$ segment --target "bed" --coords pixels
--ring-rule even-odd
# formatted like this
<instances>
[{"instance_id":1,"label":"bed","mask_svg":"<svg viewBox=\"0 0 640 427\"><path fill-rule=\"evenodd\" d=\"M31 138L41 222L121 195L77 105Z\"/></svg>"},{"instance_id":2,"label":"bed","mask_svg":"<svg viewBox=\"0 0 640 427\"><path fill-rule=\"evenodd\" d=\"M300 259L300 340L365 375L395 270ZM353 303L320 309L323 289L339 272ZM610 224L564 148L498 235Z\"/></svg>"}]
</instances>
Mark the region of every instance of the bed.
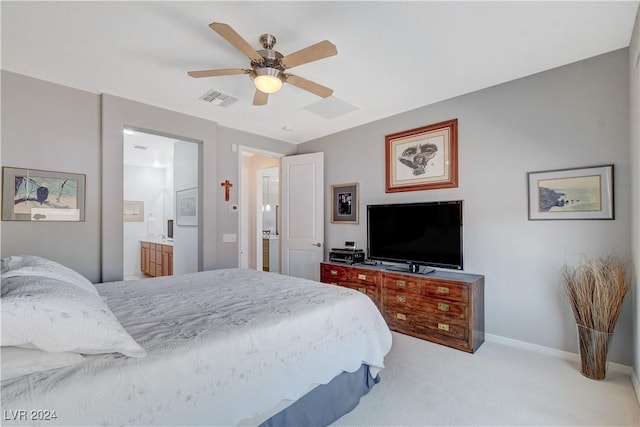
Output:
<instances>
[{"instance_id":1,"label":"bed","mask_svg":"<svg viewBox=\"0 0 640 427\"><path fill-rule=\"evenodd\" d=\"M34 268L16 274L21 264L9 270L3 263L2 292L2 322L3 376L1 393L4 425L260 425L269 426L328 425L357 405L360 398L377 382L391 344L391 332L369 297L349 289L277 274L244 269L222 269L178 276L91 285L56 263L45 268L47 274L37 275ZM77 356L83 359L61 367L5 378L5 352L15 351ZM80 306L51 309L46 301L57 298ZM75 325L95 316L91 310L109 317L79 328ZM42 294L47 295L35 303L30 300Z\"/></svg>"}]
</instances>

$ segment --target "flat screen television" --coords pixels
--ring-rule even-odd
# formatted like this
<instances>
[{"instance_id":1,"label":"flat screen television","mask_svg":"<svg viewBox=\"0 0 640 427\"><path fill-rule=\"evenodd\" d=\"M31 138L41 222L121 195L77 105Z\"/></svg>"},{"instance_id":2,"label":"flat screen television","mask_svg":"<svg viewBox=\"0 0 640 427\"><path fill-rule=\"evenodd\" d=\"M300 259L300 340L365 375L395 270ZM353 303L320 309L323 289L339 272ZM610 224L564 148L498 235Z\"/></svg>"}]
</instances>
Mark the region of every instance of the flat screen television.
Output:
<instances>
[{"instance_id":1,"label":"flat screen television","mask_svg":"<svg viewBox=\"0 0 640 427\"><path fill-rule=\"evenodd\" d=\"M463 201L448 201L444 202L430 202L399 204L367 205L367 257L373 260L410 264L404 270L418 272L421 265L459 270L463 270Z\"/></svg>"}]
</instances>

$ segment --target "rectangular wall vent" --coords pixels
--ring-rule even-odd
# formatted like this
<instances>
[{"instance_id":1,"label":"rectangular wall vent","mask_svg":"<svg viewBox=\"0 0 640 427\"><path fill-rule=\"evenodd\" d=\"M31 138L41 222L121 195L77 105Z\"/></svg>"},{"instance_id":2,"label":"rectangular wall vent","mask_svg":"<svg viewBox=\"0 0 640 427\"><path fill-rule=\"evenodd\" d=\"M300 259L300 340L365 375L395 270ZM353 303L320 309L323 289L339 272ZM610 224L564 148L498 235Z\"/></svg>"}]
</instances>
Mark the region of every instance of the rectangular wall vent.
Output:
<instances>
[{"instance_id":1,"label":"rectangular wall vent","mask_svg":"<svg viewBox=\"0 0 640 427\"><path fill-rule=\"evenodd\" d=\"M334 96L333 96L319 100L302 108L316 114L326 119L333 119L359 109L357 107Z\"/></svg>"},{"instance_id":2,"label":"rectangular wall vent","mask_svg":"<svg viewBox=\"0 0 640 427\"><path fill-rule=\"evenodd\" d=\"M220 92L215 90L211 90L200 97L199 99L213 104L218 106L225 107L233 103L238 100L238 99L226 94Z\"/></svg>"}]
</instances>

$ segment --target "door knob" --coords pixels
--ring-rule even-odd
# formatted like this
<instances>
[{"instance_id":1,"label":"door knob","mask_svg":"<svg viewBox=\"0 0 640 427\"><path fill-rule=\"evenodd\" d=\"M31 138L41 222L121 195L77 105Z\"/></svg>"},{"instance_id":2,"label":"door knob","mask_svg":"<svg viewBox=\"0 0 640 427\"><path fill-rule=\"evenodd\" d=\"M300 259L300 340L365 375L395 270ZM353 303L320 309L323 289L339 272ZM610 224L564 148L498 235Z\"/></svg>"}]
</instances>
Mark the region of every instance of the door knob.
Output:
<instances>
[{"instance_id":1,"label":"door knob","mask_svg":"<svg viewBox=\"0 0 640 427\"><path fill-rule=\"evenodd\" d=\"M313 245L319 247L323 246L322 245L321 243L315 243L311 245Z\"/></svg>"}]
</instances>

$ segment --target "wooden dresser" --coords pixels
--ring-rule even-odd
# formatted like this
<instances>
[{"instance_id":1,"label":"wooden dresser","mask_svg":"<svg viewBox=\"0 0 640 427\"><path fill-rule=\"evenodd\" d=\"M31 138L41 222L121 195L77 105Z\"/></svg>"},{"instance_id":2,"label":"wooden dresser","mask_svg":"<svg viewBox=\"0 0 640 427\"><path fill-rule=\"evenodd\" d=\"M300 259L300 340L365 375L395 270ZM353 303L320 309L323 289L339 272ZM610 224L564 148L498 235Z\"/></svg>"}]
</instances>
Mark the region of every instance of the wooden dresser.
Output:
<instances>
[{"instance_id":1,"label":"wooden dresser","mask_svg":"<svg viewBox=\"0 0 640 427\"><path fill-rule=\"evenodd\" d=\"M381 268L361 265L356 266L331 263L321 263L321 281L355 289L368 295L377 305L390 328L395 331L472 353L484 342L484 276L453 272L437 271L427 275L388 271Z\"/></svg>"},{"instance_id":2,"label":"wooden dresser","mask_svg":"<svg viewBox=\"0 0 640 427\"><path fill-rule=\"evenodd\" d=\"M353 266L329 263L321 263L321 282L344 286L359 291L369 296L380 310L382 310L380 296L380 290L381 276L379 271L368 268L360 268Z\"/></svg>"},{"instance_id":3,"label":"wooden dresser","mask_svg":"<svg viewBox=\"0 0 640 427\"><path fill-rule=\"evenodd\" d=\"M167 276L173 275L173 246L170 244L150 241L141 241L141 271L147 275L152 277Z\"/></svg>"}]
</instances>

